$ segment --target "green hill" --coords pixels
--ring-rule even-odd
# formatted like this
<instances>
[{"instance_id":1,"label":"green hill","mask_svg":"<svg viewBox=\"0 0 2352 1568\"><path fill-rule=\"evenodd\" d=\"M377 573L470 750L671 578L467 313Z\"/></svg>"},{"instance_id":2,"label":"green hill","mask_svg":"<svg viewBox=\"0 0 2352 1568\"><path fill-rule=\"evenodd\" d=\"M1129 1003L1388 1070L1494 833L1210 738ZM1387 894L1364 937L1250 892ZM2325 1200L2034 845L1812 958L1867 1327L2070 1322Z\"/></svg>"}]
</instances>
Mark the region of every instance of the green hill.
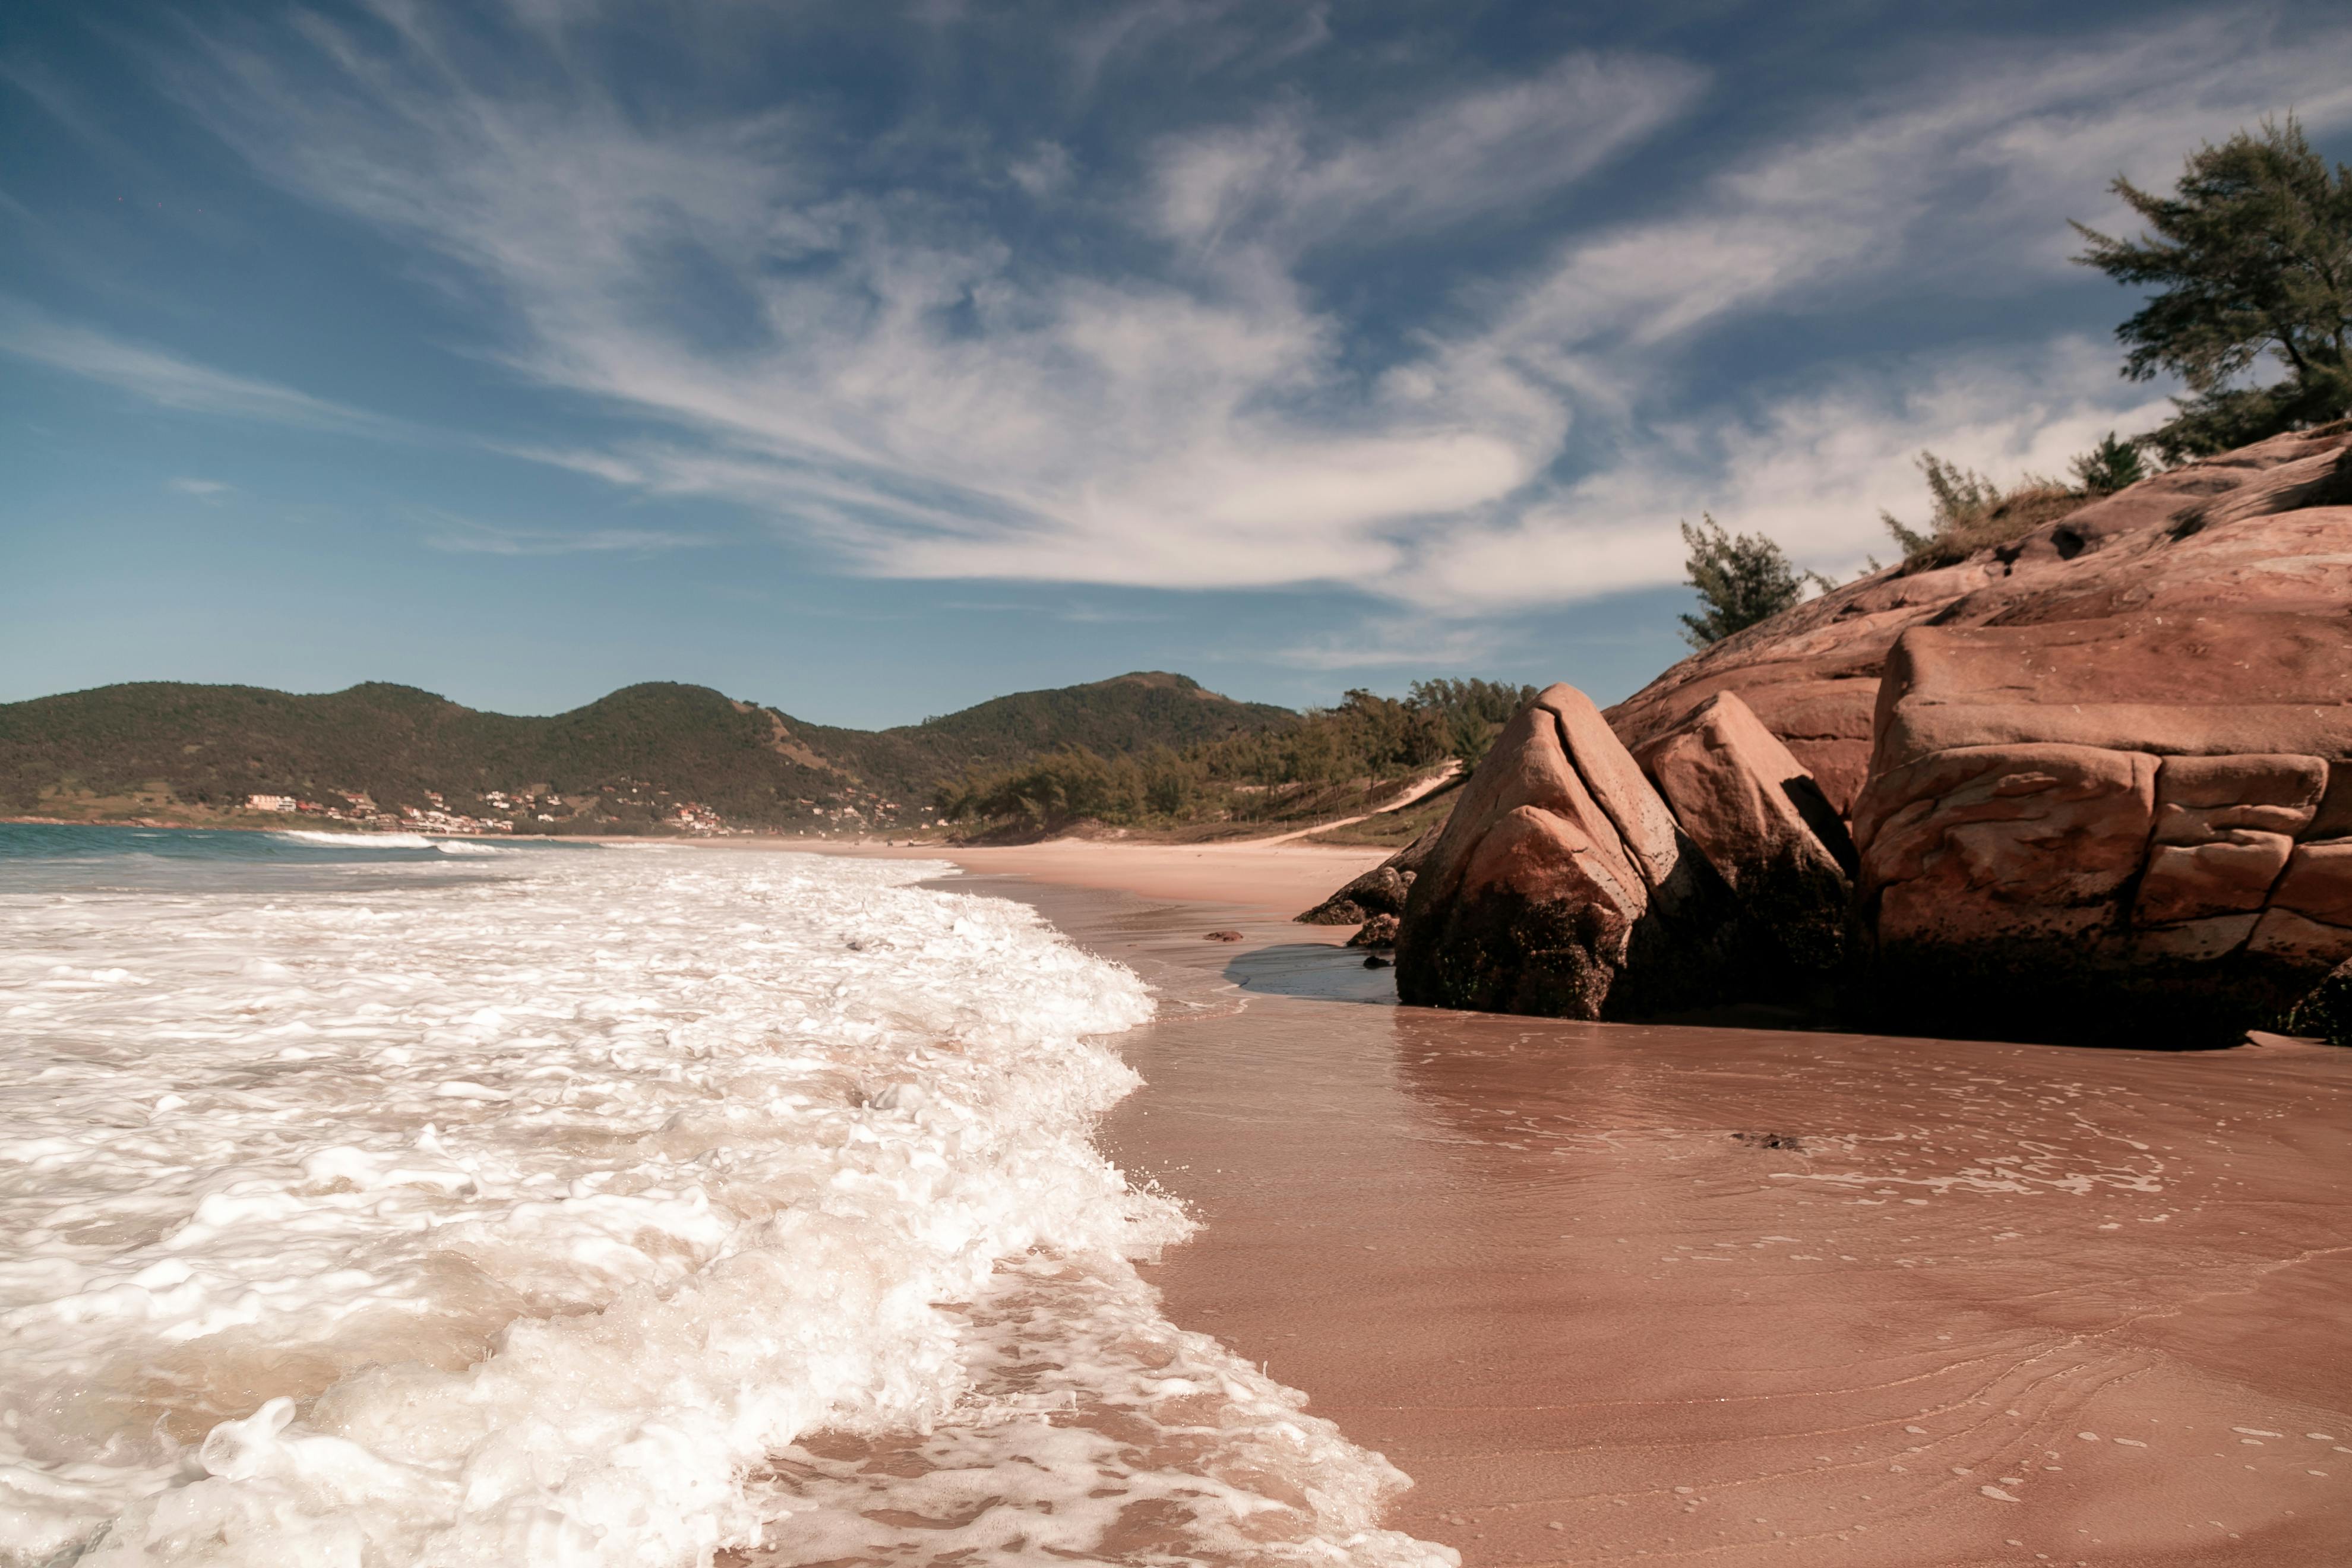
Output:
<instances>
[{"instance_id":1,"label":"green hill","mask_svg":"<svg viewBox=\"0 0 2352 1568\"><path fill-rule=\"evenodd\" d=\"M1183 747L1297 724L1289 710L1225 700L1182 677L1149 671L1079 687L1017 694L916 725L876 732L816 726L705 688L659 682L626 688L570 712L537 719L477 711L416 689L371 682L333 693L300 695L249 687L135 682L0 706L0 812L77 820L256 821L285 816L247 807L251 795L294 797L317 816L412 821L424 813L509 821L524 830L563 832L649 830L690 803L737 826L804 829L912 823L940 783L1077 746L1113 756L1150 747Z\"/></svg>"}]
</instances>

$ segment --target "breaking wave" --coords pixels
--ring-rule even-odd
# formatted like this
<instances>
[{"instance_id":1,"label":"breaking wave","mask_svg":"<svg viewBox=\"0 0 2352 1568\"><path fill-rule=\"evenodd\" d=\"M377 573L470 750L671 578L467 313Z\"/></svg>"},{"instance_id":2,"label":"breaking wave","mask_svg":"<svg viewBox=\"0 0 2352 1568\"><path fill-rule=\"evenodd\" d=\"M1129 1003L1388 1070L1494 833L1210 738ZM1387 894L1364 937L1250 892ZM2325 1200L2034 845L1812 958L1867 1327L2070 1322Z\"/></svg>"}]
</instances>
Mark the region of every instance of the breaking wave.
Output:
<instances>
[{"instance_id":1,"label":"breaking wave","mask_svg":"<svg viewBox=\"0 0 2352 1568\"><path fill-rule=\"evenodd\" d=\"M729 1547L777 1565L870 1553L903 1563L1096 1557L1445 1564L1453 1553L1377 1528L1380 1504L1403 1479L1211 1339L1169 1325L1130 1264L1188 1233L1172 1202L1132 1188L1088 1142L1093 1120L1138 1083L1105 1039L1150 1017L1153 1003L1131 973L1076 950L1022 905L913 888L947 867L720 851L673 856L509 855L489 874L288 896L236 888L150 899L0 895L0 1221L15 1237L0 1281L0 1563L686 1565Z\"/></svg>"}]
</instances>

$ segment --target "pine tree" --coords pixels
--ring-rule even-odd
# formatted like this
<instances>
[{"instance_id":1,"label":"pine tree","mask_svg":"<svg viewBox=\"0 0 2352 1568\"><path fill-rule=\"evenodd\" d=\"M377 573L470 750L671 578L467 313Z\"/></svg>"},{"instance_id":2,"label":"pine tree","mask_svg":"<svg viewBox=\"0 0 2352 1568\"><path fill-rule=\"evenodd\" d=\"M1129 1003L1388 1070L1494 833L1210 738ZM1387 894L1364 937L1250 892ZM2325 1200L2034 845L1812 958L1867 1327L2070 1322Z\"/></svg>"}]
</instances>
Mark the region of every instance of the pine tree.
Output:
<instances>
[{"instance_id":1,"label":"pine tree","mask_svg":"<svg viewBox=\"0 0 2352 1568\"><path fill-rule=\"evenodd\" d=\"M1703 525L1696 529L1685 521L1678 526L1690 551L1686 564L1687 583L1702 598L1703 615L1680 615L1685 638L1694 648L1702 648L1798 604L1809 576L1799 572L1775 542L1761 534L1729 535L1710 515L1703 513Z\"/></svg>"},{"instance_id":2,"label":"pine tree","mask_svg":"<svg viewBox=\"0 0 2352 1568\"><path fill-rule=\"evenodd\" d=\"M2340 416L2352 407L2352 167L2338 163L2333 174L2291 116L2192 153L2173 195L2151 194L2118 176L2110 188L2149 225L2154 236L2121 240L2074 223L2087 247L2074 259L2126 284L2158 290L2116 333L2131 349L2122 373L2131 380L2150 380L2161 371L2179 374L2193 395L2176 400L2179 416L2142 439L2168 460L2203 455ZM2283 378L2266 384L2239 384L2266 358L2282 369Z\"/></svg>"},{"instance_id":3,"label":"pine tree","mask_svg":"<svg viewBox=\"0 0 2352 1568\"><path fill-rule=\"evenodd\" d=\"M2148 476L2149 470L2137 442L2122 440L2112 431L2088 453L2074 458L2070 467L2083 492L2095 497L2114 493Z\"/></svg>"}]
</instances>

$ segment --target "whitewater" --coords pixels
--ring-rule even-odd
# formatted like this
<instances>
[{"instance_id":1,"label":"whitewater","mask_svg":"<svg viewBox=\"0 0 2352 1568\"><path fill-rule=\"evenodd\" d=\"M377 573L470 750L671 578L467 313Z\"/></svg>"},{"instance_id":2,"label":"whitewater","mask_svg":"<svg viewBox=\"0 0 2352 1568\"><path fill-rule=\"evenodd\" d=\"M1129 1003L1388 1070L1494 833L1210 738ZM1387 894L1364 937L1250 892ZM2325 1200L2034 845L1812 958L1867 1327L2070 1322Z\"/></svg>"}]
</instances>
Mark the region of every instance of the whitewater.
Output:
<instances>
[{"instance_id":1,"label":"whitewater","mask_svg":"<svg viewBox=\"0 0 2352 1568\"><path fill-rule=\"evenodd\" d=\"M359 844L264 836L0 827L0 1563L392 1565L1172 1562L1451 1564L1453 1552L1377 1527L1380 1507L1405 1479L1212 1339L1169 1323L1132 1265L1184 1238L1192 1223L1167 1196L1133 1186L1088 1141L1096 1119L1138 1084L1116 1041L1155 1014L1150 991L1128 970L1079 950L1019 902L920 888L952 868L753 851Z\"/></svg>"}]
</instances>

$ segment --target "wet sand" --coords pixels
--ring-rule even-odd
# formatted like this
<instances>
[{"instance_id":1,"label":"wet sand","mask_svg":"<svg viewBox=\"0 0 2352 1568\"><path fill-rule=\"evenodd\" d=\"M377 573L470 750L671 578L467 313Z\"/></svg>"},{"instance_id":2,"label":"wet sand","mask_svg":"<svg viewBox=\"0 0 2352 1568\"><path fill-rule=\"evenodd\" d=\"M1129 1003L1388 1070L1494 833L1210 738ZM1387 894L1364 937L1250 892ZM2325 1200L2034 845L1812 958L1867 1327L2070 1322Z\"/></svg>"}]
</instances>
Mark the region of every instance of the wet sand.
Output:
<instances>
[{"instance_id":1,"label":"wet sand","mask_svg":"<svg viewBox=\"0 0 2352 1568\"><path fill-rule=\"evenodd\" d=\"M1291 926L1257 909L1107 895L978 876L961 886L1028 899L1088 947L1135 965L1170 998L1161 1020L1125 1038L1149 1085L1108 1120L1100 1138L1122 1167L1184 1198L1206 1227L1150 1271L1176 1322L1216 1334L1415 1478L1388 1522L1487 1564L1649 1562L1894 1564L2340 1564L2352 1545L2352 1055L2294 1044L2182 1055L1664 1026L1590 1026L1397 1008L1386 973L1330 945L1347 934ZM1201 941L1216 925L1245 932L1236 947Z\"/></svg>"}]
</instances>

